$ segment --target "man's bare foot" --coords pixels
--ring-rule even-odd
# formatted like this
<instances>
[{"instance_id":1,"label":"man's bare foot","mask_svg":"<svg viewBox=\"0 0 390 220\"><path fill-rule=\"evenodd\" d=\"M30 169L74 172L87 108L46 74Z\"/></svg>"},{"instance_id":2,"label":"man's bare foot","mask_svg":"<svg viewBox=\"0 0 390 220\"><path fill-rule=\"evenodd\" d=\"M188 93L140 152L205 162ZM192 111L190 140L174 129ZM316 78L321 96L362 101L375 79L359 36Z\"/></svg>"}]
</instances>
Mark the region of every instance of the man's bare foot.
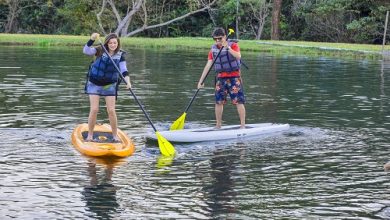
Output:
<instances>
[{"instance_id":1,"label":"man's bare foot","mask_svg":"<svg viewBox=\"0 0 390 220\"><path fill-rule=\"evenodd\" d=\"M390 172L390 162L386 163L384 166L384 170L388 172L389 170Z\"/></svg>"},{"instance_id":2,"label":"man's bare foot","mask_svg":"<svg viewBox=\"0 0 390 220\"><path fill-rule=\"evenodd\" d=\"M247 127L244 125L240 125L240 129L245 129Z\"/></svg>"}]
</instances>

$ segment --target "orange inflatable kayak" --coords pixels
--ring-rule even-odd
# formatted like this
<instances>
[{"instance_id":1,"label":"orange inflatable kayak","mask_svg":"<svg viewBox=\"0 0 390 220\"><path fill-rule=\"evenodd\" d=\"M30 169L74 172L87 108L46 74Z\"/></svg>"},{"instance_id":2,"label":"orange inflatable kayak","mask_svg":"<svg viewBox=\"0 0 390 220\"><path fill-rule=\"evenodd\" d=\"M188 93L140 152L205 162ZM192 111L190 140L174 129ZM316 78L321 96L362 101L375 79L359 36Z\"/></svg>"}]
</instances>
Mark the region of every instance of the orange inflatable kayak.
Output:
<instances>
[{"instance_id":1,"label":"orange inflatable kayak","mask_svg":"<svg viewBox=\"0 0 390 220\"><path fill-rule=\"evenodd\" d=\"M106 124L98 125L100 124L95 125L94 132L93 142L89 142L85 141L88 134L88 124L79 124L74 130L71 137L72 143L77 150L83 154L88 156L101 157L126 157L131 155L134 153L135 149L134 143L132 141L124 132L118 129L118 135L121 142L113 142L112 132L110 125Z\"/></svg>"}]
</instances>

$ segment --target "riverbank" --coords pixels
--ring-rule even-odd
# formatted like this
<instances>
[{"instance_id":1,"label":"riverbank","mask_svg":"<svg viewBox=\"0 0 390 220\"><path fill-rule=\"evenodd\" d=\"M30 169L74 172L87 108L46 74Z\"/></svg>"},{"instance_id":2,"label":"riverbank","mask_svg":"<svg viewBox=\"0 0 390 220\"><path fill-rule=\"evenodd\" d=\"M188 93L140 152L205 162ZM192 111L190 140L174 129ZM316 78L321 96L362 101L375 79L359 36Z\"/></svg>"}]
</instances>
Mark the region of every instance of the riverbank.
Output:
<instances>
[{"instance_id":1,"label":"riverbank","mask_svg":"<svg viewBox=\"0 0 390 220\"><path fill-rule=\"evenodd\" d=\"M335 43L314 42L292 41L278 41L256 40L240 40L240 46L243 51L248 51L281 55L295 55L318 56L341 57L376 59L382 59L382 45L357 44ZM55 46L83 46L90 36L51 35L25 34L0 34L0 45L26 45L46 47ZM202 49L207 50L212 42L209 38L186 37L176 38L144 38L132 37L130 38L122 38L122 45L132 47L162 48L171 49ZM390 51L390 45L386 45L385 50Z\"/></svg>"}]
</instances>

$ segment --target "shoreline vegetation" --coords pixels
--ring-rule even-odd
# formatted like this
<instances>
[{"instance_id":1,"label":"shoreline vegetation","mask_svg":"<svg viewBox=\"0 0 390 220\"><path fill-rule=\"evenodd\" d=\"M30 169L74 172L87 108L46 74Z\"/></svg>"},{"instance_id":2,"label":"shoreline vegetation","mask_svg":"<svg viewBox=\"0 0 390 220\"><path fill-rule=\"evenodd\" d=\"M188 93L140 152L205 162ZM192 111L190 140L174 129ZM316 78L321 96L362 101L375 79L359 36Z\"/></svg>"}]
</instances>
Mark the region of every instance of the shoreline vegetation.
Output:
<instances>
[{"instance_id":1,"label":"shoreline vegetation","mask_svg":"<svg viewBox=\"0 0 390 220\"><path fill-rule=\"evenodd\" d=\"M317 56L337 57L363 59L382 59L382 45L360 44L335 43L315 42L293 41L249 40L240 40L240 48L244 51L253 52L268 53L276 55L292 55ZM21 45L25 45L42 47L61 46L67 47L72 46L83 46L89 38L89 36L55 35L27 34L0 34L0 45L16 46ZM190 37L166 38L145 38L132 37L128 38L121 38L122 46L141 48L154 48L177 49L182 49L187 50L191 49L202 50L208 50L212 42L210 38ZM390 45L385 45L384 50L389 54ZM389 60L389 55L386 56Z\"/></svg>"}]
</instances>

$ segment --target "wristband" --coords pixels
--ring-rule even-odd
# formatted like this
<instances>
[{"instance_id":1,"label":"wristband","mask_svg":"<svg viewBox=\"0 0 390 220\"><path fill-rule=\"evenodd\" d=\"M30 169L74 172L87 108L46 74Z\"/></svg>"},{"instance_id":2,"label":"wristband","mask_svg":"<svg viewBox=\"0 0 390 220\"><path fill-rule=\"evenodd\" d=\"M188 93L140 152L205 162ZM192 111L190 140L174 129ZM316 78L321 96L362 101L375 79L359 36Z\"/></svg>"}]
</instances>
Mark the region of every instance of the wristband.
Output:
<instances>
[{"instance_id":1,"label":"wristband","mask_svg":"<svg viewBox=\"0 0 390 220\"><path fill-rule=\"evenodd\" d=\"M87 43L88 48L89 47L93 45L94 41L95 40L90 39Z\"/></svg>"},{"instance_id":2,"label":"wristband","mask_svg":"<svg viewBox=\"0 0 390 220\"><path fill-rule=\"evenodd\" d=\"M125 77L129 75L128 71L126 71L122 73L122 76Z\"/></svg>"}]
</instances>

